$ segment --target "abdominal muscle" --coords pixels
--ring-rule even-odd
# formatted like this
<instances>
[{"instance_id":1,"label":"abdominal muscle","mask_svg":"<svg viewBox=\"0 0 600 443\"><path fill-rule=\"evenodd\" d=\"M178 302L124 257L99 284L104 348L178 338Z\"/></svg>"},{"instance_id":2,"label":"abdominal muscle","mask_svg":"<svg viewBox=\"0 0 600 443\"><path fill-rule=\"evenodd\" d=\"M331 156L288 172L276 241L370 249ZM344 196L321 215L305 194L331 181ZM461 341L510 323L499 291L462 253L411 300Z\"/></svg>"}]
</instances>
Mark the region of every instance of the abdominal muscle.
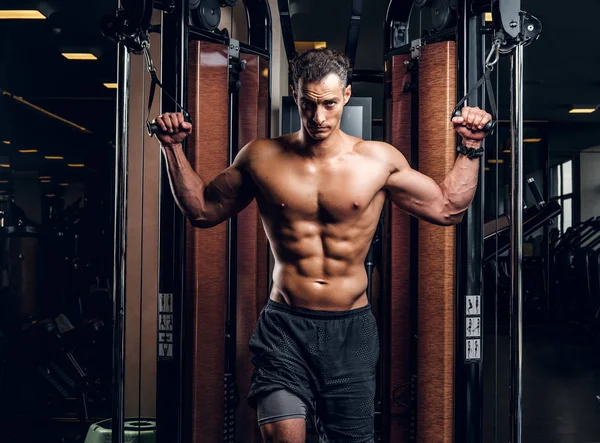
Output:
<instances>
[{"instance_id":1,"label":"abdominal muscle","mask_svg":"<svg viewBox=\"0 0 600 443\"><path fill-rule=\"evenodd\" d=\"M270 297L273 301L301 308L334 311L348 310L366 306L368 302L366 294L367 278L364 261L373 233L360 230L353 235L352 228L344 227L330 228L328 233L324 233L318 224L304 222L304 226L291 228L287 236L284 229L277 235L269 235L275 258L275 264L273 272L273 286ZM343 238L334 235L335 231L344 233Z\"/></svg>"}]
</instances>

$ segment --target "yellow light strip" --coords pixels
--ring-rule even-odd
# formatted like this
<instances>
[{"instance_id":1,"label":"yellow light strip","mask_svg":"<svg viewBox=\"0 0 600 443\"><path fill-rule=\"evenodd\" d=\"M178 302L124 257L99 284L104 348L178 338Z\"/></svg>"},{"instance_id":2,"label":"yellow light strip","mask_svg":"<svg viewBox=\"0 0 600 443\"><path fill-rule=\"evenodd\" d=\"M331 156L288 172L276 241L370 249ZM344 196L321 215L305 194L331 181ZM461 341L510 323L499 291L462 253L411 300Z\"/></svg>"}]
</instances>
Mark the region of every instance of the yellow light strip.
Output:
<instances>
[{"instance_id":1,"label":"yellow light strip","mask_svg":"<svg viewBox=\"0 0 600 443\"><path fill-rule=\"evenodd\" d=\"M40 176L39 179L50 179L53 177L49 176Z\"/></svg>"},{"instance_id":2,"label":"yellow light strip","mask_svg":"<svg viewBox=\"0 0 600 443\"><path fill-rule=\"evenodd\" d=\"M117 89L118 85L117 83L103 83L104 86L109 89Z\"/></svg>"},{"instance_id":3,"label":"yellow light strip","mask_svg":"<svg viewBox=\"0 0 600 443\"><path fill-rule=\"evenodd\" d=\"M500 163L498 164L504 163L504 160L502 159L497 160L495 159L490 159L489 158L488 163L493 164Z\"/></svg>"},{"instance_id":4,"label":"yellow light strip","mask_svg":"<svg viewBox=\"0 0 600 443\"><path fill-rule=\"evenodd\" d=\"M67 166L69 167L80 168L85 167L85 164L68 164Z\"/></svg>"},{"instance_id":5,"label":"yellow light strip","mask_svg":"<svg viewBox=\"0 0 600 443\"><path fill-rule=\"evenodd\" d=\"M522 141L525 143L536 143L541 141L543 139L539 138L526 138Z\"/></svg>"},{"instance_id":6,"label":"yellow light strip","mask_svg":"<svg viewBox=\"0 0 600 443\"><path fill-rule=\"evenodd\" d=\"M12 143L10 141L6 140L4 140L3 143L7 145L9 145Z\"/></svg>"},{"instance_id":7,"label":"yellow light strip","mask_svg":"<svg viewBox=\"0 0 600 443\"><path fill-rule=\"evenodd\" d=\"M30 149L26 150L19 150L20 153L36 153L39 151L36 149Z\"/></svg>"},{"instance_id":8,"label":"yellow light strip","mask_svg":"<svg viewBox=\"0 0 600 443\"><path fill-rule=\"evenodd\" d=\"M569 111L570 114L587 114L592 113L596 111L596 108L574 108Z\"/></svg>"},{"instance_id":9,"label":"yellow light strip","mask_svg":"<svg viewBox=\"0 0 600 443\"><path fill-rule=\"evenodd\" d=\"M511 153L511 149L506 149L502 151L504 152L502 153Z\"/></svg>"},{"instance_id":10,"label":"yellow light strip","mask_svg":"<svg viewBox=\"0 0 600 443\"><path fill-rule=\"evenodd\" d=\"M42 180L39 182L44 183L51 183L51 180Z\"/></svg>"},{"instance_id":11,"label":"yellow light strip","mask_svg":"<svg viewBox=\"0 0 600 443\"><path fill-rule=\"evenodd\" d=\"M487 12L484 14L484 18L485 22L492 22L493 20L493 16L491 12Z\"/></svg>"},{"instance_id":12,"label":"yellow light strip","mask_svg":"<svg viewBox=\"0 0 600 443\"><path fill-rule=\"evenodd\" d=\"M62 156L44 156L45 159L50 160L62 160L65 158Z\"/></svg>"},{"instance_id":13,"label":"yellow light strip","mask_svg":"<svg viewBox=\"0 0 600 443\"><path fill-rule=\"evenodd\" d=\"M10 164L0 164L0 167L5 168L10 168Z\"/></svg>"},{"instance_id":14,"label":"yellow light strip","mask_svg":"<svg viewBox=\"0 0 600 443\"><path fill-rule=\"evenodd\" d=\"M36 19L40 20L46 19L46 16L37 10L0 10L0 19Z\"/></svg>"},{"instance_id":15,"label":"yellow light strip","mask_svg":"<svg viewBox=\"0 0 600 443\"><path fill-rule=\"evenodd\" d=\"M85 128L57 115L50 112L23 99L22 97L13 95L13 94L0 88L2 94L10 97L47 115L54 118L59 120L67 124L76 128L85 133L91 134L92 132Z\"/></svg>"},{"instance_id":16,"label":"yellow light strip","mask_svg":"<svg viewBox=\"0 0 600 443\"><path fill-rule=\"evenodd\" d=\"M94 54L90 53L63 53L60 55L62 55L69 60L96 60L98 59Z\"/></svg>"}]
</instances>

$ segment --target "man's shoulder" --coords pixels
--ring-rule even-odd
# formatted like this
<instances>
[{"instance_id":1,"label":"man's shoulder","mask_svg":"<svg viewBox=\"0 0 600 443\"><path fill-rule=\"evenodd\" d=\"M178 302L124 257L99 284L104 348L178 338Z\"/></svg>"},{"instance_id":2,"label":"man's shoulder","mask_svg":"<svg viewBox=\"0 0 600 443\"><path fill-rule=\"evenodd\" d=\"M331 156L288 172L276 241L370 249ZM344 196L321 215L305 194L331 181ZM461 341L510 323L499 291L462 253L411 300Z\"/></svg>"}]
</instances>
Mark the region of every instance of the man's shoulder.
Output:
<instances>
[{"instance_id":1,"label":"man's shoulder","mask_svg":"<svg viewBox=\"0 0 600 443\"><path fill-rule=\"evenodd\" d=\"M385 164L390 173L405 170L408 165L408 163L402 152L392 145L381 141L360 141L355 147L355 151L359 153L384 164Z\"/></svg>"},{"instance_id":2,"label":"man's shoulder","mask_svg":"<svg viewBox=\"0 0 600 443\"><path fill-rule=\"evenodd\" d=\"M364 140L357 139L354 150L359 153L363 155L382 160L387 161L392 157L396 155L399 151L391 145L385 142L380 141Z\"/></svg>"},{"instance_id":3,"label":"man's shoulder","mask_svg":"<svg viewBox=\"0 0 600 443\"><path fill-rule=\"evenodd\" d=\"M244 164L248 164L256 160L270 156L282 150L284 144L280 137L275 139L267 138L257 138L251 141L240 150L236 159Z\"/></svg>"}]
</instances>

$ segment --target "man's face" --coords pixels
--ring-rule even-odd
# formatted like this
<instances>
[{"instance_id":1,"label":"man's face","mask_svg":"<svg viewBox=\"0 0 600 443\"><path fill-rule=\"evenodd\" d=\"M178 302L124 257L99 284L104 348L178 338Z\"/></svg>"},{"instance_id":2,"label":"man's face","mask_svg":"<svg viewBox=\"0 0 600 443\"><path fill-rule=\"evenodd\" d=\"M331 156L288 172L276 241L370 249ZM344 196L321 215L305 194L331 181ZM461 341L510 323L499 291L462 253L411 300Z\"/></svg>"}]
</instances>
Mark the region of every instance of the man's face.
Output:
<instances>
[{"instance_id":1,"label":"man's face","mask_svg":"<svg viewBox=\"0 0 600 443\"><path fill-rule=\"evenodd\" d=\"M298 90L294 91L294 97L297 104L302 121L303 126L311 137L315 140L322 140L328 137L332 131L339 127L340 122L344 106L350 98L351 94L351 89L348 85L345 89L339 76L335 74L330 74L321 81L304 84L300 81L298 85Z\"/></svg>"}]
</instances>

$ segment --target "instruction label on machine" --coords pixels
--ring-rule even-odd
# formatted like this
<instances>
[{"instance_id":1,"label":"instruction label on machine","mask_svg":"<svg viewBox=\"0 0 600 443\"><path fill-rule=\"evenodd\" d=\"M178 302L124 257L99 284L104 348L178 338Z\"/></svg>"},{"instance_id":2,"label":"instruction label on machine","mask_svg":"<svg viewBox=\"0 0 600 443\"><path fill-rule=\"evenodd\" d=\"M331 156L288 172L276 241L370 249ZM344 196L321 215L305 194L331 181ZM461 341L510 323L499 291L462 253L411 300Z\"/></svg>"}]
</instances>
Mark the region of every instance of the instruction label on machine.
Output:
<instances>
[{"instance_id":1,"label":"instruction label on machine","mask_svg":"<svg viewBox=\"0 0 600 443\"><path fill-rule=\"evenodd\" d=\"M480 362L482 353L481 346L482 329L481 306L481 295L466 295L464 333L465 341L465 362Z\"/></svg>"},{"instance_id":2,"label":"instruction label on machine","mask_svg":"<svg viewBox=\"0 0 600 443\"><path fill-rule=\"evenodd\" d=\"M158 357L162 360L173 359L173 346L174 342L173 337L174 322L173 313L173 294L169 293L159 293L158 302Z\"/></svg>"}]
</instances>

